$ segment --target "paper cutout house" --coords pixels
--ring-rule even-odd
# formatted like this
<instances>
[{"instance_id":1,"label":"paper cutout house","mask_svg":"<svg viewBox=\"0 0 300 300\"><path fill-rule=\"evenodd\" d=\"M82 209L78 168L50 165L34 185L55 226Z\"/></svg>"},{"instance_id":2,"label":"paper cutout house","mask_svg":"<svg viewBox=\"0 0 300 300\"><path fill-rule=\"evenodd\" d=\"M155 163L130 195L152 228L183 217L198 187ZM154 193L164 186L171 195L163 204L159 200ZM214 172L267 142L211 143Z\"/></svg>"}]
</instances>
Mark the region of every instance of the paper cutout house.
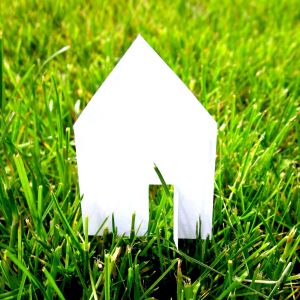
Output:
<instances>
[{"instance_id":1,"label":"paper cutout house","mask_svg":"<svg viewBox=\"0 0 300 300\"><path fill-rule=\"evenodd\" d=\"M102 223L109 216L107 224L110 230L112 213L119 234L129 234L131 225L132 213L136 213L135 224L138 236L147 232L149 213L149 185L161 183L153 167L154 163L158 166L167 184L173 184L175 189L174 218L174 238L196 239L196 225L201 219L201 234L203 239L211 233L212 225L213 195L217 126L214 120L185 85L143 38L139 35L95 94L74 125L80 191L83 196L82 211L83 218L88 217L88 231L90 235L95 234Z\"/></svg>"}]
</instances>

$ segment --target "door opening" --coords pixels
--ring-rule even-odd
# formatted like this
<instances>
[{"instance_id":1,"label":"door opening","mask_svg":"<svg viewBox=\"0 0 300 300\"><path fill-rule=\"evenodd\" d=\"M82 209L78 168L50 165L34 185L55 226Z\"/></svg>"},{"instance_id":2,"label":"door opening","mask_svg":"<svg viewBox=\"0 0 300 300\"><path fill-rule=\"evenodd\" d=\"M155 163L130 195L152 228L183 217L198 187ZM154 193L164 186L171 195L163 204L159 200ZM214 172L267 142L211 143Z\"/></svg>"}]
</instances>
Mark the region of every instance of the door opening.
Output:
<instances>
[{"instance_id":1,"label":"door opening","mask_svg":"<svg viewBox=\"0 0 300 300\"><path fill-rule=\"evenodd\" d=\"M167 240L173 239L174 215L174 203L173 199L174 193L174 185L166 185L168 192L167 194L165 190L162 185L149 185L149 216L148 235L156 235L158 232L160 236L169 239Z\"/></svg>"}]
</instances>

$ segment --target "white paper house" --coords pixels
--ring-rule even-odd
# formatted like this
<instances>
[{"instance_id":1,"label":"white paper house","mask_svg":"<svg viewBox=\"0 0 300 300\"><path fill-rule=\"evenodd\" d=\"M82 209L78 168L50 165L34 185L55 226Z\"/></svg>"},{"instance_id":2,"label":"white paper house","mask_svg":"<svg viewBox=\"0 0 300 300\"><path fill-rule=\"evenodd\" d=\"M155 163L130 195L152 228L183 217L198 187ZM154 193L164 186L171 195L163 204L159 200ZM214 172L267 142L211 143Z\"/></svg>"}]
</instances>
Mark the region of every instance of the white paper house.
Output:
<instances>
[{"instance_id":1,"label":"white paper house","mask_svg":"<svg viewBox=\"0 0 300 300\"><path fill-rule=\"evenodd\" d=\"M153 166L157 164L167 184L174 185L176 197L174 204L174 238L196 238L196 224L201 219L201 234L203 238L211 234L212 222L214 178L217 126L214 120L185 85L143 38L139 35L95 94L74 125L80 191L83 196L82 205L82 218L88 217L90 235L95 234L105 218L109 217L107 225L111 230L111 217L114 213L114 218L119 234L130 234L132 214L136 214L135 224L138 236L147 232L149 213L149 184L161 184Z\"/></svg>"}]
</instances>

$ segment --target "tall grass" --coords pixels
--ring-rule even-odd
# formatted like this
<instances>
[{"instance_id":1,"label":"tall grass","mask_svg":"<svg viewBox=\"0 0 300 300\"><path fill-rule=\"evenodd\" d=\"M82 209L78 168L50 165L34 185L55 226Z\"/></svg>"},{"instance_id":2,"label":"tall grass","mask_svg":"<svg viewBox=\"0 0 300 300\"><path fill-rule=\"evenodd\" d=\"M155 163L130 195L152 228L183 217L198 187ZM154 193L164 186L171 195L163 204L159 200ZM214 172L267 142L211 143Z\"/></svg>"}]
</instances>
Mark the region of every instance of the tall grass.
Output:
<instances>
[{"instance_id":1,"label":"tall grass","mask_svg":"<svg viewBox=\"0 0 300 300\"><path fill-rule=\"evenodd\" d=\"M215 1L86 1L1 1L0 12L0 91L0 299L147 299L151 298L166 299L239 299L296 299L300 293L299 254L299 222L300 218L299 181L300 131L299 127L300 61L300 24L299 1ZM168 223L162 218L145 237L136 237L133 233L128 237L118 236L116 228L100 237L88 237L86 233L87 222L81 218L80 202L72 125L91 97L138 33L142 34L181 78L219 123L212 240L180 240L178 250L174 244ZM158 194L164 204L168 192L163 187ZM165 217L156 210L153 219Z\"/></svg>"}]
</instances>

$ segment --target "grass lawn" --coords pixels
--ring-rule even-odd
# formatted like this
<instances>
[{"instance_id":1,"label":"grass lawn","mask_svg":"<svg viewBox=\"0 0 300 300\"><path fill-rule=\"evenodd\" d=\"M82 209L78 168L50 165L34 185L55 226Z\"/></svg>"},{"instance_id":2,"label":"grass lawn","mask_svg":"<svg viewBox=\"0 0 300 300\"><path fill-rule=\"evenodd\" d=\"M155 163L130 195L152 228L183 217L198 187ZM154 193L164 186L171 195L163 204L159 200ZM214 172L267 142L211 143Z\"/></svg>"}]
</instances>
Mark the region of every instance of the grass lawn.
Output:
<instances>
[{"instance_id":1,"label":"grass lawn","mask_svg":"<svg viewBox=\"0 0 300 300\"><path fill-rule=\"evenodd\" d=\"M0 299L241 299L295 299L300 296L299 226L300 222L300 125L300 0L254 0L151 1L73 1L0 0L0 162ZM118 237L115 232L105 233L103 237L88 237L81 213L73 130L72 125L92 96L138 33L142 34L192 91L218 122L218 133L213 226L212 240L181 240L177 249L172 240L171 228L153 207L153 221L147 237ZM163 189L156 189L149 194L159 204L159 196L166 205L160 210L164 212L169 205Z\"/></svg>"}]
</instances>

